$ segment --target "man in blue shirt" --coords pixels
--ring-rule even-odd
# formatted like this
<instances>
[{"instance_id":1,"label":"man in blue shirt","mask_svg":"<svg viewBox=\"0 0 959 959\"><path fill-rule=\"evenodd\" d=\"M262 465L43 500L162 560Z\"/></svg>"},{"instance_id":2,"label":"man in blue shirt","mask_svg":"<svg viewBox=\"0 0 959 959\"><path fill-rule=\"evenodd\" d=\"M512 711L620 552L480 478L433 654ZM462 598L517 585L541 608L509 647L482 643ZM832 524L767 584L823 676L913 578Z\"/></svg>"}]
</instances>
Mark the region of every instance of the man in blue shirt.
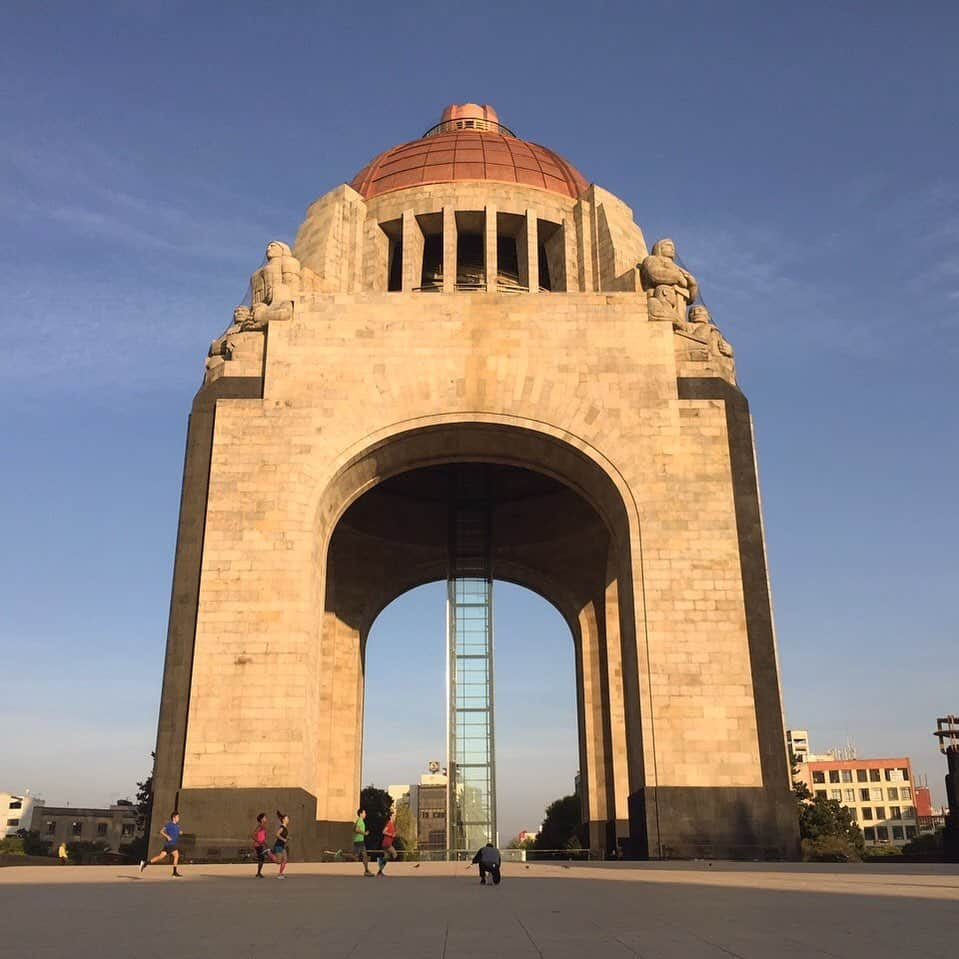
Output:
<instances>
[{"instance_id":1,"label":"man in blue shirt","mask_svg":"<svg viewBox=\"0 0 959 959\"><path fill-rule=\"evenodd\" d=\"M164 840L163 850L157 855L148 861L141 861L139 869L141 874L149 864L154 864L165 859L169 854L172 858L173 866L173 877L182 877L177 868L179 857L178 841L181 831L179 824L179 813L175 811L171 815L169 820L161 829L159 834Z\"/></svg>"}]
</instances>

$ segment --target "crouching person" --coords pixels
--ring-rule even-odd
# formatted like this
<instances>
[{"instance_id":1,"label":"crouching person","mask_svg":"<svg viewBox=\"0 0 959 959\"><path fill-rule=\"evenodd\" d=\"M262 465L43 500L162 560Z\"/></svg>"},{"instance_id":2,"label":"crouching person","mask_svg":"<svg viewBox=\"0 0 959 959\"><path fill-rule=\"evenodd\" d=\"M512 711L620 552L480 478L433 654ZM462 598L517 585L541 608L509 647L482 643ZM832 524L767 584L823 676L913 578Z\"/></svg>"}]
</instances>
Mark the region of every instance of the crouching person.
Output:
<instances>
[{"instance_id":1,"label":"crouching person","mask_svg":"<svg viewBox=\"0 0 959 959\"><path fill-rule=\"evenodd\" d=\"M471 862L479 866L480 884L487 885L487 874L493 883L498 885L501 881L501 853L491 842L479 849Z\"/></svg>"}]
</instances>

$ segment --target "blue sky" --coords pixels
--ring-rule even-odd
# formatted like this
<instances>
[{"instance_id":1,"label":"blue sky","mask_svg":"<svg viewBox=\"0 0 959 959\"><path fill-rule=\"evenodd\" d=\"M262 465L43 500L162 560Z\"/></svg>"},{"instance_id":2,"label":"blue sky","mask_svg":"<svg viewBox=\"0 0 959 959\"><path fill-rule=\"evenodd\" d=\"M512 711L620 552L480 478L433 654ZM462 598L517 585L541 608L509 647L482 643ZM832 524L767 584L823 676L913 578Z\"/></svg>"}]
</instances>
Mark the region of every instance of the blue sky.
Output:
<instances>
[{"instance_id":1,"label":"blue sky","mask_svg":"<svg viewBox=\"0 0 959 959\"><path fill-rule=\"evenodd\" d=\"M956 119L958 7L946 1L908 8L892 3L614 3L530 5L489 3L466 15L445 4L271 5L158 3L21 5L5 15L4 122L0 128L0 254L7 265L0 356L1 499L5 548L0 556L0 641L4 659L0 788L34 788L52 801L103 802L128 793L146 770L155 732L187 414L209 341L225 327L269 238L291 240L309 202L354 174L375 152L425 131L448 101L489 101L521 136L550 146L631 205L649 241L670 234L737 355L739 375L754 412L788 723L809 727L815 749L853 740L862 754L909 754L942 796L943 765L930 735L936 715L956 710L956 379L959 296L959 134ZM557 614L520 592L503 590L497 607L500 757L514 772L500 777L503 832L537 824L544 804L568 786L576 767L570 640ZM387 658L399 664L411 700L435 695L441 724L442 635L441 593L427 587L383 613L371 653L365 779L394 779L390 745L402 738L411 779L444 742L428 718L385 714ZM523 676L540 698L540 712L526 717L515 682Z\"/></svg>"}]
</instances>

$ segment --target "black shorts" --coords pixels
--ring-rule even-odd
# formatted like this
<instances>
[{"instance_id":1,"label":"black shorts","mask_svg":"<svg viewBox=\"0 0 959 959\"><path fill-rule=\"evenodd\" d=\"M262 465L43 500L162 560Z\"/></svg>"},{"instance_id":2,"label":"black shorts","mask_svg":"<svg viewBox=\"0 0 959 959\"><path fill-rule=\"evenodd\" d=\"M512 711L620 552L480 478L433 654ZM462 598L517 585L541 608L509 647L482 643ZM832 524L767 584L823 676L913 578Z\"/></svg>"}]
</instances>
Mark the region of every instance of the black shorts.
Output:
<instances>
[{"instance_id":1,"label":"black shorts","mask_svg":"<svg viewBox=\"0 0 959 959\"><path fill-rule=\"evenodd\" d=\"M169 843L163 845L163 852L171 855L178 851L178 845L175 843Z\"/></svg>"},{"instance_id":2,"label":"black shorts","mask_svg":"<svg viewBox=\"0 0 959 959\"><path fill-rule=\"evenodd\" d=\"M259 845L254 847L255 854L258 862L263 864L266 860L266 845Z\"/></svg>"}]
</instances>

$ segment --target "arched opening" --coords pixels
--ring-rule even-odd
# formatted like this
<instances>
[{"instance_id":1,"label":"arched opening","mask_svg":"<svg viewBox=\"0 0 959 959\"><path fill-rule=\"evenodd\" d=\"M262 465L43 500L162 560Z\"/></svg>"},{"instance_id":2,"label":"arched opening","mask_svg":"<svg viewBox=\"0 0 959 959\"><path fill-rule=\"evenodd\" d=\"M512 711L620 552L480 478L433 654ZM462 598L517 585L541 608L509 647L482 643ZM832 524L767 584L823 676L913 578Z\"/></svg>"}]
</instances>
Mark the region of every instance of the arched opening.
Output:
<instances>
[{"instance_id":1,"label":"arched opening","mask_svg":"<svg viewBox=\"0 0 959 959\"><path fill-rule=\"evenodd\" d=\"M325 571L323 646L320 655L333 677L355 676L355 680L333 679L327 695L336 702L333 723L321 732L318 774L318 794L331 797L326 809L318 804L318 819L340 819L360 787L363 745L364 675L368 635L377 617L396 597L422 584L446 579L449 565L449 476L451 468L483 464L492 477L491 518L491 578L524 586L555 606L573 637L576 685L576 720L583 819L591 849L610 851L622 837L630 836L629 794L644 777L639 670L628 570L630 534L624 504L608 474L575 449L544 435L524 431L527 451L544 453L535 468L515 461L515 429L498 424L459 424L414 431L371 448L344 467L339 476L347 501L340 507L320 504L320 517L328 516L331 528ZM344 785L342 796L326 784ZM330 707L321 701L321 715Z\"/></svg>"},{"instance_id":2,"label":"arched opening","mask_svg":"<svg viewBox=\"0 0 959 959\"><path fill-rule=\"evenodd\" d=\"M394 600L375 620L366 643L362 783L389 790L401 812L401 835L423 854L436 854L446 849L445 727L446 585L439 582L417 587ZM497 819L500 842L504 845L522 830L537 830L549 802L573 792L579 767L577 745L575 655L571 632L559 611L534 591L498 580L494 585L497 801Z\"/></svg>"}]
</instances>

